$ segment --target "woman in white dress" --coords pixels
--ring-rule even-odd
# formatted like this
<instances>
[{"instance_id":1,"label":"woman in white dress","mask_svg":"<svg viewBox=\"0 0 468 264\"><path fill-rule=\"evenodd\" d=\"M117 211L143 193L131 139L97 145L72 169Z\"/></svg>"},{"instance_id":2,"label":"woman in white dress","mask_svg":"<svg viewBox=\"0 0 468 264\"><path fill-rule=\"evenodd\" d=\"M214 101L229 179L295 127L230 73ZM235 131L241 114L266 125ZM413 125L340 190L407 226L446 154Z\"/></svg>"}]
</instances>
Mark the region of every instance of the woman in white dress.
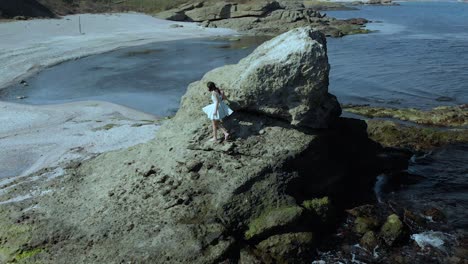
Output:
<instances>
[{"instance_id":1,"label":"woman in white dress","mask_svg":"<svg viewBox=\"0 0 468 264\"><path fill-rule=\"evenodd\" d=\"M228 132L221 123L222 119L232 114L233 112L226 104L223 100L227 100L224 94L213 82L208 82L207 85L208 89L211 93L211 98L213 102L212 104L206 106L202 109L207 115L210 120L212 120L213 134L213 138L209 141L217 141L217 131L219 127L224 135L224 139L228 140L230 134Z\"/></svg>"}]
</instances>

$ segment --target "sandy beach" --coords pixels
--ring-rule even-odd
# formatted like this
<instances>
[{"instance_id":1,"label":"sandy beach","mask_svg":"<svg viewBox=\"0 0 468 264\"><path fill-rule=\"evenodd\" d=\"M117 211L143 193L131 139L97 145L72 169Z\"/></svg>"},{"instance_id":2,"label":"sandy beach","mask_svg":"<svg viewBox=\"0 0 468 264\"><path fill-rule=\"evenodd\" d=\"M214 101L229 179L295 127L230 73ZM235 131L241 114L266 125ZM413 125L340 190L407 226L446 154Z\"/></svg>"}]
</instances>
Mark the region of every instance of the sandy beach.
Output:
<instances>
[{"instance_id":1,"label":"sandy beach","mask_svg":"<svg viewBox=\"0 0 468 264\"><path fill-rule=\"evenodd\" d=\"M86 159L100 153L128 147L151 140L159 127L157 117L111 103L86 101L59 105L37 106L0 102L0 149L0 178L4 178L28 175L48 167L59 167L71 161ZM154 42L234 34L232 30L203 28L193 23L176 23L182 26L175 28L171 26L174 22L154 18L150 16L136 13L124 13L120 14L90 14L66 16L61 19L45 19L0 23L0 89L42 69L61 62L124 47L140 45ZM81 35L79 31L79 19L81 23Z\"/></svg>"}]
</instances>

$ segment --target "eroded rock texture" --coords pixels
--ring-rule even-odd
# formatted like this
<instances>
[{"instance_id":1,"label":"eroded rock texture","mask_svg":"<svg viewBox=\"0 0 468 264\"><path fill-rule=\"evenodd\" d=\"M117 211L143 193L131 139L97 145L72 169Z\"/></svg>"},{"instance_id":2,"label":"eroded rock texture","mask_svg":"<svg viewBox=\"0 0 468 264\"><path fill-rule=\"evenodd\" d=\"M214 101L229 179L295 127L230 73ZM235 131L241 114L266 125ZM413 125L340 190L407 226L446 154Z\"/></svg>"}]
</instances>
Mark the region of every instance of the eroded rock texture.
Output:
<instances>
[{"instance_id":1,"label":"eroded rock texture","mask_svg":"<svg viewBox=\"0 0 468 264\"><path fill-rule=\"evenodd\" d=\"M46 194L18 203L1 205L0 225L9 229L0 228L1 259L48 263L214 263L225 261L248 263L310 263L313 246L319 243L322 235L332 228L335 220L333 210L347 206L367 196L377 174L392 160L388 155L383 155L384 149L367 137L366 126L363 121L339 118L340 109L335 97L328 93L328 65L324 35L309 28L299 28L266 42L250 55L235 65L224 66L207 73L201 80L191 84L175 117L163 125L154 141L120 151L107 153L89 161L71 166L64 177L52 179L33 188L37 190L51 190ZM225 123L232 133L233 140L222 143L210 143L211 131L209 123L201 109L211 99L205 85L207 81L214 81L224 88L235 112ZM34 252L25 257L21 252Z\"/></svg>"}]
</instances>

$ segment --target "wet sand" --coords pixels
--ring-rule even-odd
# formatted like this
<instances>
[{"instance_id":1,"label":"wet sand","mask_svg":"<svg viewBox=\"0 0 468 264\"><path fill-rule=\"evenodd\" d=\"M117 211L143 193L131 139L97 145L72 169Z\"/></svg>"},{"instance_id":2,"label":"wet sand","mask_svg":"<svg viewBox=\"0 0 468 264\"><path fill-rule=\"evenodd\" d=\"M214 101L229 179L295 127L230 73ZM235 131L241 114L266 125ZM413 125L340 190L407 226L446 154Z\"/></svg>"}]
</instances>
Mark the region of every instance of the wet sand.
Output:
<instances>
[{"instance_id":1,"label":"wet sand","mask_svg":"<svg viewBox=\"0 0 468 264\"><path fill-rule=\"evenodd\" d=\"M155 135L160 123L156 117L121 106L105 102L86 101L59 105L41 106L22 105L13 103L0 102L0 148L0 179L5 177L24 176L38 171L44 168L61 166L71 161L82 160L104 152L128 147L151 140Z\"/></svg>"}]
</instances>

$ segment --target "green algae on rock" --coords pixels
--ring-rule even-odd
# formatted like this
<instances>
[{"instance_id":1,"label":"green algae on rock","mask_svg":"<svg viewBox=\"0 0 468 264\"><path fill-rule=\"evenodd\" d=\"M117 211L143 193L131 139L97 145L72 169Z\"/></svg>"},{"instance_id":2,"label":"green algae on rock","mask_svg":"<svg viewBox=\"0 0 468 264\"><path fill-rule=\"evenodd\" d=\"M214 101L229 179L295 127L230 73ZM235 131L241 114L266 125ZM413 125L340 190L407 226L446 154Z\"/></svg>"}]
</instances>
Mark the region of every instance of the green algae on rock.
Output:
<instances>
[{"instance_id":1,"label":"green algae on rock","mask_svg":"<svg viewBox=\"0 0 468 264\"><path fill-rule=\"evenodd\" d=\"M375 247L379 245L379 242L375 232L370 230L371 231L367 231L363 236L360 241L360 244L369 250L374 250Z\"/></svg>"},{"instance_id":2,"label":"green algae on rock","mask_svg":"<svg viewBox=\"0 0 468 264\"><path fill-rule=\"evenodd\" d=\"M354 222L354 231L359 234L364 234L369 231L375 230L379 225L379 224L378 220L372 217L357 217Z\"/></svg>"},{"instance_id":3,"label":"green algae on rock","mask_svg":"<svg viewBox=\"0 0 468 264\"><path fill-rule=\"evenodd\" d=\"M12 209L4 208L9 206L5 206L0 207L0 263L5 263L18 261L38 254L41 250L36 249L30 250L24 250L23 247L31 241L32 232L34 227L31 223L19 223L14 221L21 216L17 213L12 211Z\"/></svg>"},{"instance_id":4,"label":"green algae on rock","mask_svg":"<svg viewBox=\"0 0 468 264\"><path fill-rule=\"evenodd\" d=\"M468 126L468 105L452 106L443 106L437 107L429 111L425 111L412 108L389 108L358 105L344 105L343 109L348 112L368 117L393 118L405 121L409 121L417 124L428 125L452 127L457 127Z\"/></svg>"},{"instance_id":5,"label":"green algae on rock","mask_svg":"<svg viewBox=\"0 0 468 264\"><path fill-rule=\"evenodd\" d=\"M381 237L385 242L388 246L392 246L396 243L401 239L402 239L405 234L405 227L403 223L396 214L391 214L387 219L380 231L380 235Z\"/></svg>"},{"instance_id":6,"label":"green algae on rock","mask_svg":"<svg viewBox=\"0 0 468 264\"><path fill-rule=\"evenodd\" d=\"M410 126L387 120L367 120L368 130L369 137L386 147L405 148L416 151L426 151L438 147L450 144L463 143L468 143L468 129L442 129L431 127Z\"/></svg>"},{"instance_id":7,"label":"green algae on rock","mask_svg":"<svg viewBox=\"0 0 468 264\"><path fill-rule=\"evenodd\" d=\"M300 232L298 233L291 233L274 235L260 242L256 247L260 256L265 255L263 263L269 263L268 259L273 260L273 263L310 263L310 259L312 256L310 249L314 247L314 234L310 232Z\"/></svg>"},{"instance_id":8,"label":"green algae on rock","mask_svg":"<svg viewBox=\"0 0 468 264\"><path fill-rule=\"evenodd\" d=\"M37 249L26 250L21 252L17 254L14 258L15 261L19 261L30 258L38 254L44 250L40 248L35 248Z\"/></svg>"},{"instance_id":9,"label":"green algae on rock","mask_svg":"<svg viewBox=\"0 0 468 264\"><path fill-rule=\"evenodd\" d=\"M294 224L301 216L303 211L302 207L296 206L289 206L285 207L275 208L265 211L262 215L252 220L248 225L248 229L245 233L244 237L247 239L250 239L256 236L259 236L272 230Z\"/></svg>"},{"instance_id":10,"label":"green algae on rock","mask_svg":"<svg viewBox=\"0 0 468 264\"><path fill-rule=\"evenodd\" d=\"M322 222L326 223L330 221L330 219L334 214L334 209L331 204L330 200L327 195L326 197L307 200L302 203L303 207L314 215L319 217Z\"/></svg>"}]
</instances>

